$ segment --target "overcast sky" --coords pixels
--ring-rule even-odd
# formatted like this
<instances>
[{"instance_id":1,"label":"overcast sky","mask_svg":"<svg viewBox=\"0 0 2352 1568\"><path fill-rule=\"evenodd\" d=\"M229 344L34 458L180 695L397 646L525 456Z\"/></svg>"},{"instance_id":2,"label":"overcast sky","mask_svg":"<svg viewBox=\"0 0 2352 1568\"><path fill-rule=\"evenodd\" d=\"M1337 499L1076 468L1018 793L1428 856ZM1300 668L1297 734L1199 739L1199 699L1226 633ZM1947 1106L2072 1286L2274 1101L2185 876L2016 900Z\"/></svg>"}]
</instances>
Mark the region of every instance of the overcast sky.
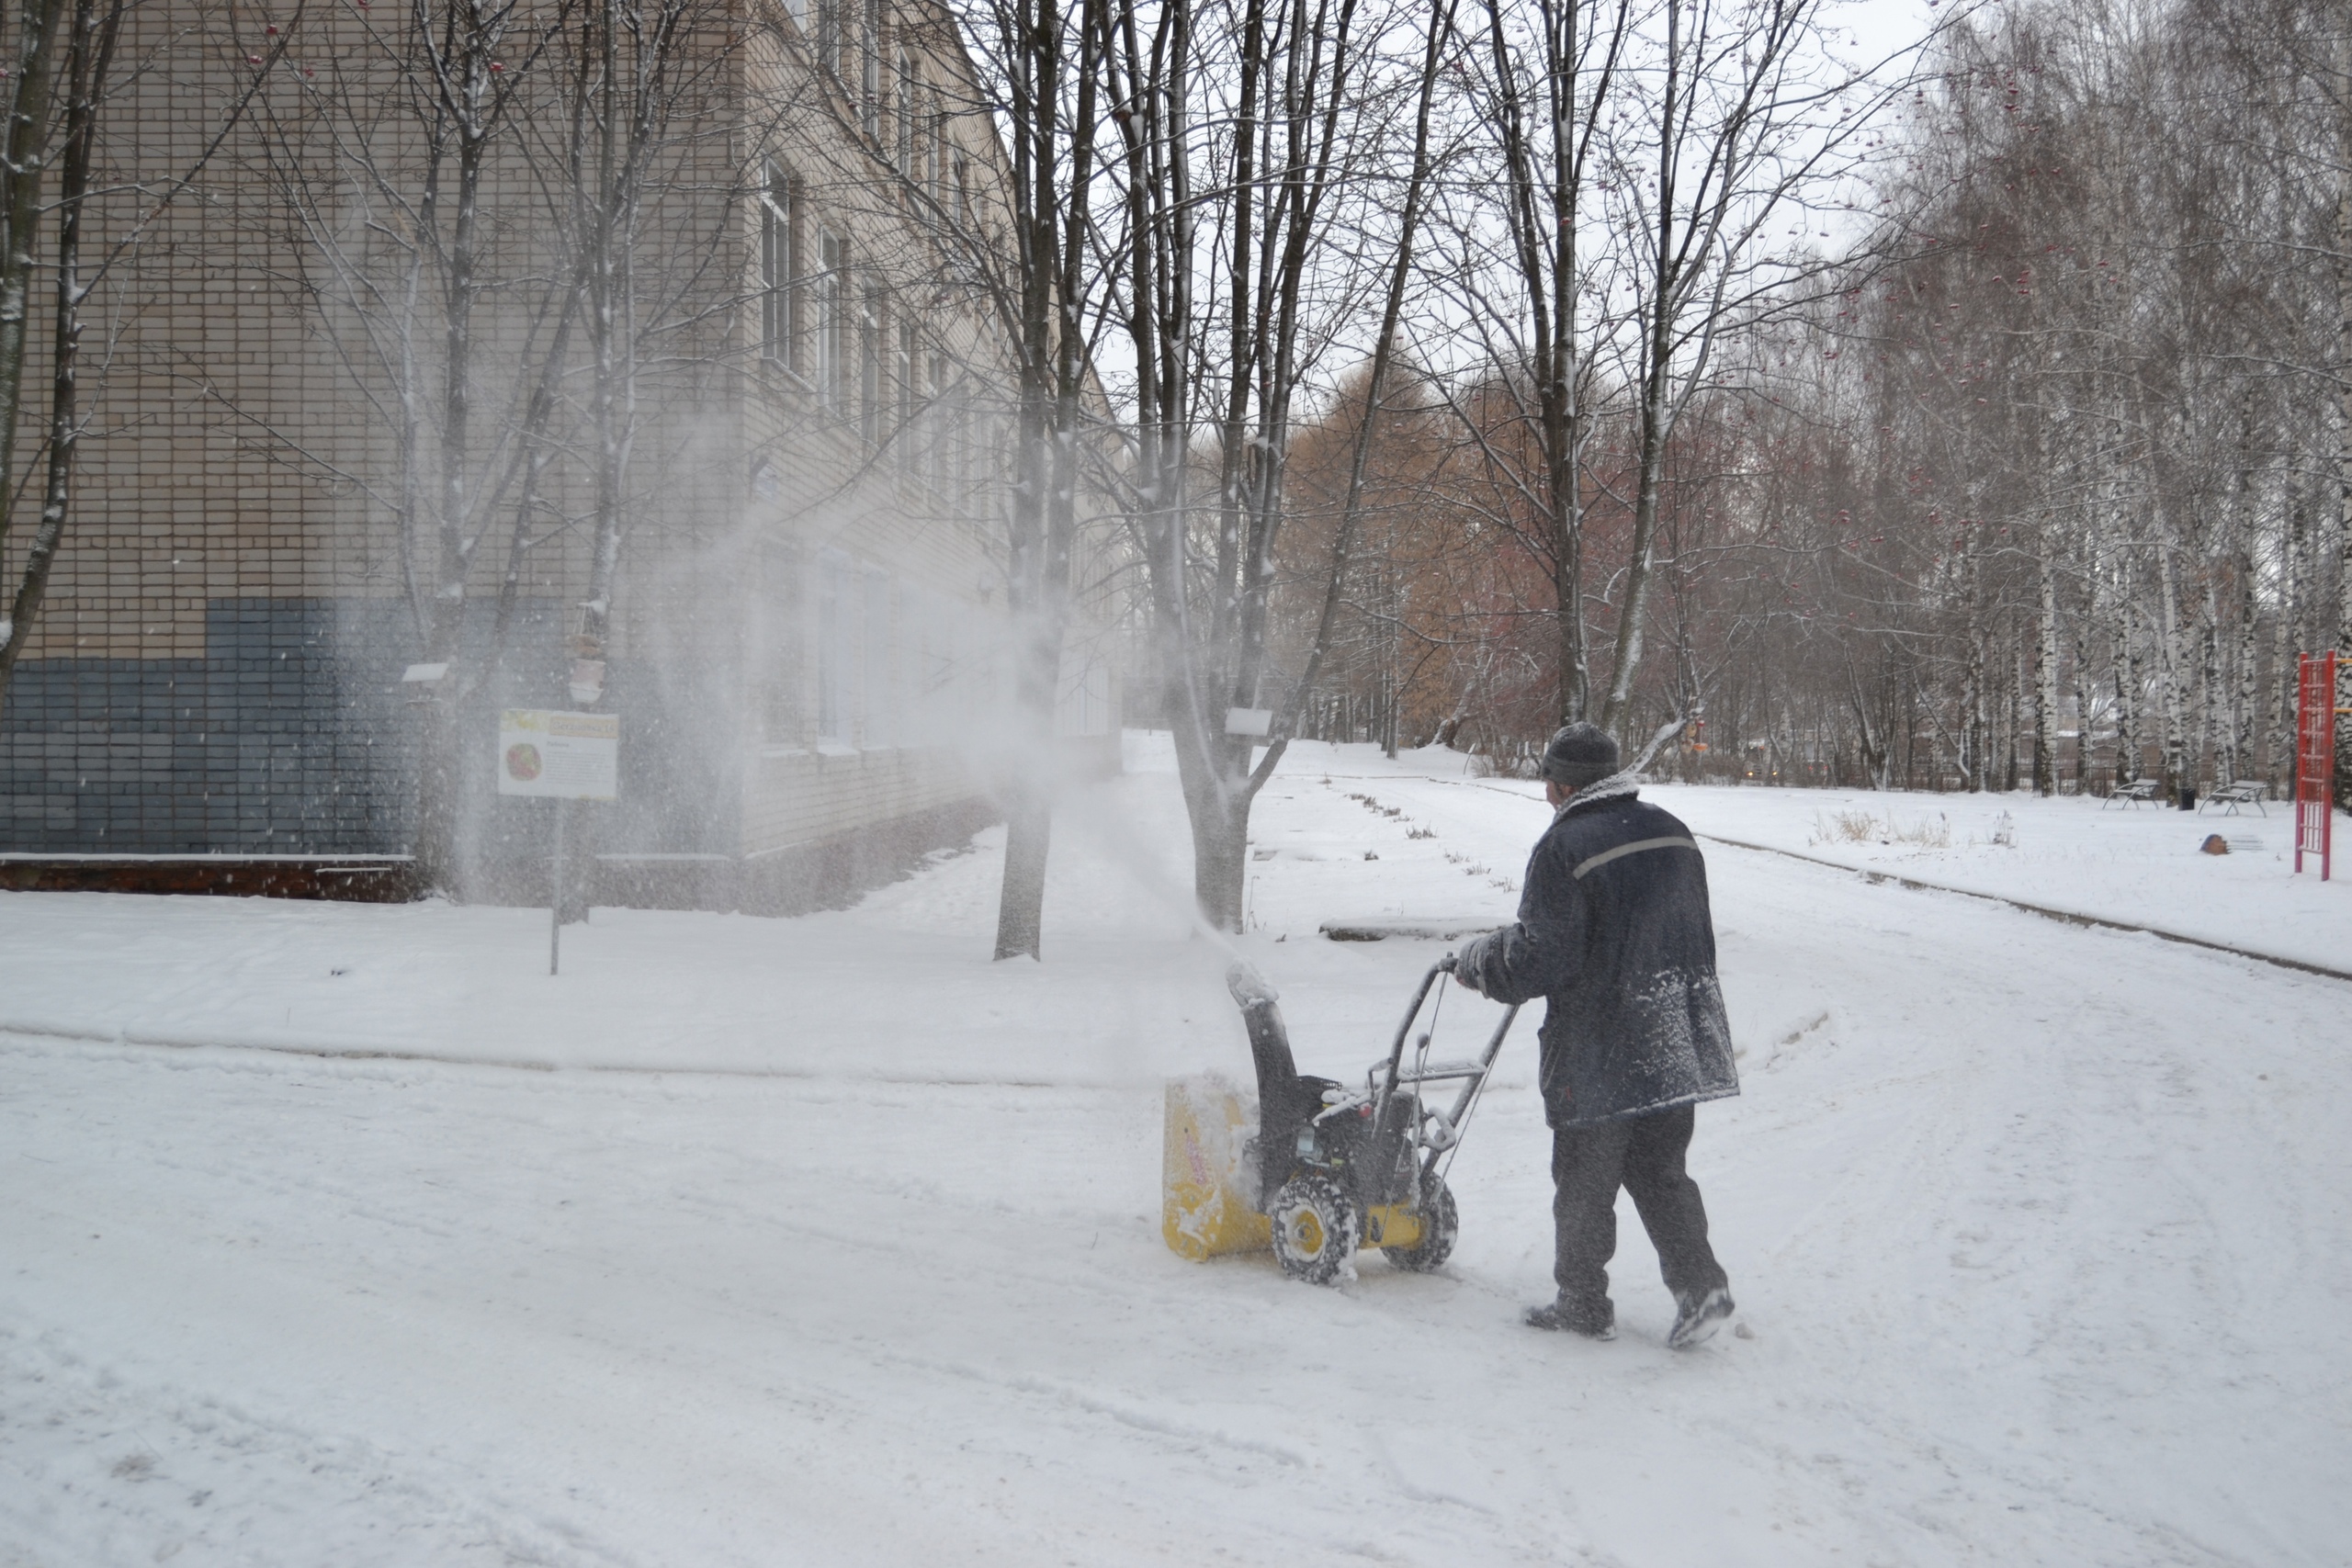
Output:
<instances>
[{"instance_id":1,"label":"overcast sky","mask_svg":"<svg viewBox=\"0 0 2352 1568\"><path fill-rule=\"evenodd\" d=\"M1846 35L1848 60L1878 59L1920 43L1937 22L1952 12L1957 0L1931 6L1925 0L1833 0L1823 8L1824 20Z\"/></svg>"}]
</instances>

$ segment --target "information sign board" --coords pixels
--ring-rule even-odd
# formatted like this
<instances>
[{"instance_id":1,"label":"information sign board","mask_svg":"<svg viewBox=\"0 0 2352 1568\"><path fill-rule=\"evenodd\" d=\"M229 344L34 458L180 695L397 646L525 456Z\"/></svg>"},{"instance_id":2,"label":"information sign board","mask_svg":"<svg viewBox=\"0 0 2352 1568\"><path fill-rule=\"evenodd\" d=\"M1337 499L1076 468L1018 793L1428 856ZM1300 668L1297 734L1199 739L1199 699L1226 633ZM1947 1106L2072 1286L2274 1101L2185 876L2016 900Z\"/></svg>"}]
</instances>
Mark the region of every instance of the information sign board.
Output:
<instances>
[{"instance_id":1,"label":"information sign board","mask_svg":"<svg viewBox=\"0 0 2352 1568\"><path fill-rule=\"evenodd\" d=\"M498 793L504 795L611 801L617 797L617 716L553 710L503 710L498 731Z\"/></svg>"}]
</instances>

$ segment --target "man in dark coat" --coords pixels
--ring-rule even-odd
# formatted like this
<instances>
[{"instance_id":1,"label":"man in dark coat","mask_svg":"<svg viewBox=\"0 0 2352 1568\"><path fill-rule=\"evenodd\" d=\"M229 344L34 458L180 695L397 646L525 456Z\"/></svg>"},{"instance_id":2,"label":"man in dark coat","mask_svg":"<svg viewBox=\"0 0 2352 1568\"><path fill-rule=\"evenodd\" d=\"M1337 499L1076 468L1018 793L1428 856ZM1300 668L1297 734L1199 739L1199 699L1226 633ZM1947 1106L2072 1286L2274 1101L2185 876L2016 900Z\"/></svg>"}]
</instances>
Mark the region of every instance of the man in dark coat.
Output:
<instances>
[{"instance_id":1,"label":"man in dark coat","mask_svg":"<svg viewBox=\"0 0 2352 1568\"><path fill-rule=\"evenodd\" d=\"M1631 1193L1679 1309L1668 1344L1679 1349L1707 1339L1734 1309L1725 1275L1710 1247L1702 1193L1684 1168L1697 1103L1739 1091L1718 978L1703 859L1687 827L1668 812L1640 801L1634 774L1619 773L1618 746L1602 729L1580 722L1559 730L1546 748L1542 769L1555 818L1532 854L1517 923L1473 941L1456 956L1457 981L1506 1004L1549 999L1541 1038L1540 1083L1554 1139L1556 1301L1529 1311L1529 1324L1607 1339L1615 1333L1606 1270L1616 1243L1614 1200L1621 1185Z\"/></svg>"}]
</instances>

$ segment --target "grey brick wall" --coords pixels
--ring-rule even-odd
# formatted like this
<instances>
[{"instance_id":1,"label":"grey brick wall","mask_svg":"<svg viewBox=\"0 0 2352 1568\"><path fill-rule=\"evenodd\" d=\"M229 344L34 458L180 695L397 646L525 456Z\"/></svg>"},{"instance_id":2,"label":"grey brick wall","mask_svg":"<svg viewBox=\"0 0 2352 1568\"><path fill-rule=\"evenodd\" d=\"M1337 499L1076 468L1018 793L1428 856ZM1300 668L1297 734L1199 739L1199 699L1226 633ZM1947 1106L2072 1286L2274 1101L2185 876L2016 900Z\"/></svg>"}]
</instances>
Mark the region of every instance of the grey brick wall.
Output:
<instances>
[{"instance_id":1,"label":"grey brick wall","mask_svg":"<svg viewBox=\"0 0 2352 1568\"><path fill-rule=\"evenodd\" d=\"M411 618L399 600L219 599L207 605L206 657L199 660L48 659L18 665L0 720L0 851L48 853L386 853L408 850L414 807L414 723L399 675L416 656ZM611 705L623 715L623 805L586 810L579 828L613 850L732 852L735 829L727 781L704 727L681 722L699 694L625 660L611 670ZM464 766L475 851L495 879L503 863L540 860L550 816L545 802L498 799L493 791L494 726L501 706L570 706L556 604L526 600L513 629L503 672L468 710ZM468 626L469 641L486 643L492 606L481 604Z\"/></svg>"},{"instance_id":2,"label":"grey brick wall","mask_svg":"<svg viewBox=\"0 0 2352 1568\"><path fill-rule=\"evenodd\" d=\"M396 684L407 641L404 607L395 601L230 599L209 604L204 659L46 659L18 664L0 722L0 849L40 852L389 852L404 847L412 803L405 763L409 728Z\"/></svg>"}]
</instances>

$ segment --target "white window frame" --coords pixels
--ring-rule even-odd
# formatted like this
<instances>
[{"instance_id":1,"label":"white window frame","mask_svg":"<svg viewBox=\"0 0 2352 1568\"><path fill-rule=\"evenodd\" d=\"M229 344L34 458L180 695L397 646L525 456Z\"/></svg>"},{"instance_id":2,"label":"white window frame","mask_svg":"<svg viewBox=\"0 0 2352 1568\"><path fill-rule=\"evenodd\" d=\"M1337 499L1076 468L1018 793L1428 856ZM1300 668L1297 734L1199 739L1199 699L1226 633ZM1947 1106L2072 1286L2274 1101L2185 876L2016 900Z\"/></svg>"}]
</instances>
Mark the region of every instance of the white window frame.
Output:
<instances>
[{"instance_id":1,"label":"white window frame","mask_svg":"<svg viewBox=\"0 0 2352 1568\"><path fill-rule=\"evenodd\" d=\"M880 284L867 278L855 291L858 317L856 324L857 377L857 423L861 438L868 447L878 447L883 434L882 423L887 402L884 383L885 337L888 310Z\"/></svg>"},{"instance_id":2,"label":"white window frame","mask_svg":"<svg viewBox=\"0 0 2352 1568\"><path fill-rule=\"evenodd\" d=\"M783 164L771 161L764 164L763 184L756 199L761 228L760 254L760 350L762 358L787 372L797 373L800 308L798 244L800 232L794 210L798 181Z\"/></svg>"},{"instance_id":3,"label":"white window frame","mask_svg":"<svg viewBox=\"0 0 2352 1568\"><path fill-rule=\"evenodd\" d=\"M816 280L817 317L812 333L816 350L814 378L820 402L838 412L844 411L847 389L846 352L849 348L849 240L827 230L820 234L822 270Z\"/></svg>"},{"instance_id":4,"label":"white window frame","mask_svg":"<svg viewBox=\"0 0 2352 1568\"><path fill-rule=\"evenodd\" d=\"M892 434L899 472L906 477L918 475L922 456L919 428L922 405L922 355L913 313L902 309L897 315L894 372L897 415Z\"/></svg>"},{"instance_id":5,"label":"white window frame","mask_svg":"<svg viewBox=\"0 0 2352 1568\"><path fill-rule=\"evenodd\" d=\"M861 633L862 709L859 742L865 749L888 749L899 744L899 716L895 672L891 578L879 568L869 567L862 573Z\"/></svg>"},{"instance_id":6,"label":"white window frame","mask_svg":"<svg viewBox=\"0 0 2352 1568\"><path fill-rule=\"evenodd\" d=\"M864 0L862 24L860 28L859 91L860 125L870 141L879 144L881 131L883 53L881 37L883 19L881 0Z\"/></svg>"},{"instance_id":7,"label":"white window frame","mask_svg":"<svg viewBox=\"0 0 2352 1568\"><path fill-rule=\"evenodd\" d=\"M862 594L858 588L860 576L853 560L843 552L829 548L821 553L815 574L817 660L816 737L820 740L845 746L855 746L858 728L858 683L855 663L863 649Z\"/></svg>"},{"instance_id":8,"label":"white window frame","mask_svg":"<svg viewBox=\"0 0 2352 1568\"><path fill-rule=\"evenodd\" d=\"M916 113L919 90L916 60L912 51L902 45L897 52L896 130L895 162L901 175L911 181L915 176L914 165L918 155Z\"/></svg>"}]
</instances>

